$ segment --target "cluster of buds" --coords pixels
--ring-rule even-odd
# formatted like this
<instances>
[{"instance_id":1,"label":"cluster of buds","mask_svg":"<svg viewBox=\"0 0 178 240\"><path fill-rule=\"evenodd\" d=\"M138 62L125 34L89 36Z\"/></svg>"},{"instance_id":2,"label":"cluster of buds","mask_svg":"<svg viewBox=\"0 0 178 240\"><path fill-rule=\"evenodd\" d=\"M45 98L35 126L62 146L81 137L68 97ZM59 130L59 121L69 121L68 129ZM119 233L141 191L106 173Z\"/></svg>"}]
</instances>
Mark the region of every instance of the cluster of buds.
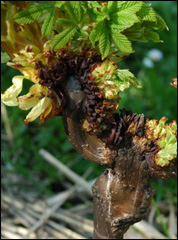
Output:
<instances>
[{"instance_id":1,"label":"cluster of buds","mask_svg":"<svg viewBox=\"0 0 178 240\"><path fill-rule=\"evenodd\" d=\"M170 166L168 165L174 164L177 157L177 125L176 121L171 121L168 125L166 122L168 119L165 117L163 117L159 120L147 120L145 126L145 134L148 140L155 142L158 148L157 152L155 155L155 161L156 165L163 167Z\"/></svg>"},{"instance_id":2,"label":"cluster of buds","mask_svg":"<svg viewBox=\"0 0 178 240\"><path fill-rule=\"evenodd\" d=\"M114 146L114 147L118 145L123 139L124 134L127 129L128 129L129 125L134 119L136 115L137 114L133 114L132 111L126 111L125 109L121 109L120 112L121 112L120 116L119 114L115 114L115 123L110 125L110 129L109 134L106 135L106 137L104 137L104 142L105 140L106 145L110 146Z\"/></svg>"},{"instance_id":3,"label":"cluster of buds","mask_svg":"<svg viewBox=\"0 0 178 240\"><path fill-rule=\"evenodd\" d=\"M119 92L124 90L129 87L131 83L137 84L137 82L133 75L127 70L119 70L115 62L108 59L106 59L102 62L96 62L90 69L83 82L84 88L84 92L86 95L87 102L86 109L86 114L85 118L82 123L83 130L89 132L93 134L101 134L104 130L108 129L112 125L114 132L117 131L118 125L116 128L117 122L115 118L116 112L119 106L119 101L120 99ZM118 140L114 141L118 143ZM119 133L116 134L119 135Z\"/></svg>"}]
</instances>

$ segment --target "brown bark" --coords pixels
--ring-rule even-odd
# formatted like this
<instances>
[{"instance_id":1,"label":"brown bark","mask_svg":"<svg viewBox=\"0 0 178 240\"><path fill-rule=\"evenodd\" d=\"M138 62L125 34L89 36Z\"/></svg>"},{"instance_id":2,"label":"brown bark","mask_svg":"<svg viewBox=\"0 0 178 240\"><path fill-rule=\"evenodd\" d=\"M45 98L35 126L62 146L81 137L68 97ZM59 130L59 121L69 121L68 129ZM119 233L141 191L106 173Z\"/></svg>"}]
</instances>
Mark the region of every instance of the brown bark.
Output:
<instances>
[{"instance_id":1,"label":"brown bark","mask_svg":"<svg viewBox=\"0 0 178 240\"><path fill-rule=\"evenodd\" d=\"M118 153L115 159L115 163L112 168L106 169L104 173L98 178L93 187L94 201L95 208L94 209L95 217L94 221L95 225L94 238L97 239L122 239L124 233L128 230L129 226L139 221L147 216L148 210L153 196L156 190L152 190L150 186L151 182L147 165L144 159L135 148L133 144L132 139L128 140L130 141L125 140L118 150Z\"/></svg>"},{"instance_id":2,"label":"brown bark","mask_svg":"<svg viewBox=\"0 0 178 240\"><path fill-rule=\"evenodd\" d=\"M67 102L63 112L63 121L65 130L69 140L80 154L89 160L102 164L110 165L101 176L97 180L93 186L94 210L94 239L122 239L124 234L131 225L139 221L147 216L150 204L155 191L151 189L151 177L170 178L176 178L176 166L163 168L155 166L154 155L157 149L153 142L148 141L144 134L144 127L145 119L143 114L139 117L135 115L131 116L131 112L123 110L120 117L120 124L122 135L122 141L116 145L107 145L107 141L112 143L115 136L111 133L111 129L103 135L98 136L89 134L81 129L81 121L84 116L84 109L86 105L86 98L77 79L71 76L68 80L64 90L66 96Z\"/></svg>"}]
</instances>

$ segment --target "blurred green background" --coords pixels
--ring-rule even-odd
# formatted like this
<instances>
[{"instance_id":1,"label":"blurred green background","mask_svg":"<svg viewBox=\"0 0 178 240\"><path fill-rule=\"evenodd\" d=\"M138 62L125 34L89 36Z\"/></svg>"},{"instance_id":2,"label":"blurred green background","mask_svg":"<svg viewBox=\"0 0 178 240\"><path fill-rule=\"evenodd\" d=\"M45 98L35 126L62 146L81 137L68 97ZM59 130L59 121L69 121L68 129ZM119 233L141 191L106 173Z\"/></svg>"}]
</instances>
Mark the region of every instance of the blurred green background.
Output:
<instances>
[{"instance_id":1,"label":"blurred green background","mask_svg":"<svg viewBox=\"0 0 178 240\"><path fill-rule=\"evenodd\" d=\"M1 126L2 130L1 135L1 149L2 169L3 173L9 172L20 175L22 179L22 183L16 185L19 189L23 188L26 191L38 191L41 195L46 194L51 195L57 191L60 191L60 182L64 180L63 174L59 174L58 170L45 162L39 154L39 149L44 148L80 175L82 175L92 165L93 170L87 180L95 178L101 174L105 168L86 160L78 154L69 142L65 134L61 117L53 117L41 125L39 123L39 119L25 126L24 121L27 112L14 107L6 107L10 125L14 136L14 143L11 147L3 135L6 135L3 118L1 118ZM133 42L135 53L129 56L125 61L120 63L120 68L129 68L138 78L143 88L132 87L121 94L121 99L120 108L125 108L134 112L140 113L144 113L146 117L158 119L165 115L169 120L177 119L177 94L176 89L169 84L172 78L176 77L177 71L177 1L147 1L151 2L154 8L163 18L169 27L169 31L165 30L160 33L161 38L165 43L141 43ZM167 198L176 203L176 180L157 180L153 182L153 187L157 188L156 201ZM2 64L1 74L2 82L1 87L3 92L10 86L12 77L19 74L19 72ZM15 185L16 183L2 179L2 186L7 186ZM149 54L151 49L156 54L157 62ZM28 83L25 83L25 89L23 93L27 92L29 87ZM30 184L23 186L23 179ZM6 168L6 164L12 166L12 170Z\"/></svg>"}]
</instances>

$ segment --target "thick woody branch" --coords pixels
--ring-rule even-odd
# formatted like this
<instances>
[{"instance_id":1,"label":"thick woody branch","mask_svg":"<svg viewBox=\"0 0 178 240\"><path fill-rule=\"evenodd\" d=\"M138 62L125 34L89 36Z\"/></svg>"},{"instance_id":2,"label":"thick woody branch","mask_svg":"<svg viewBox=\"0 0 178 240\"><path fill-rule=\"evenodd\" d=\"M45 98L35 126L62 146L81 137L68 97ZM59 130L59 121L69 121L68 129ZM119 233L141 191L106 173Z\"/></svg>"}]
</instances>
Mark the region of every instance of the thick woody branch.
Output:
<instances>
[{"instance_id":1,"label":"thick woody branch","mask_svg":"<svg viewBox=\"0 0 178 240\"><path fill-rule=\"evenodd\" d=\"M159 149L155 142L148 139L145 133L145 128L146 120L143 114L138 116L130 111L121 110L121 114L116 117L118 121L117 126L111 127L102 134L98 136L85 132L81 127L81 121L84 116L84 111L87 101L85 96L77 79L71 76L65 88L65 92L67 100L66 106L63 112L63 120L65 129L69 140L80 154L90 160L102 164L110 165L102 175L98 178L93 187L94 205L94 222L95 226L94 235L94 239L122 239L129 226L139 221L147 216L150 204L155 191L151 189L151 177L162 178L176 178L176 161L174 161L175 164L165 167L157 166L155 160L155 156Z\"/></svg>"}]
</instances>

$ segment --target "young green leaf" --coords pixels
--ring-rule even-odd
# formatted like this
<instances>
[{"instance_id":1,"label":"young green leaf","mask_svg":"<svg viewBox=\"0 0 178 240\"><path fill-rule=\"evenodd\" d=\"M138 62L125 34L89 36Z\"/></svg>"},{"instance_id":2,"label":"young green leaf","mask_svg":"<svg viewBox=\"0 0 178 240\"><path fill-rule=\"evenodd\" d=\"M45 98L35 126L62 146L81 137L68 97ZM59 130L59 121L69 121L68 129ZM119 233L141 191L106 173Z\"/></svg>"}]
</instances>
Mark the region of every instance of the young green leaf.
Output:
<instances>
[{"instance_id":1,"label":"young green leaf","mask_svg":"<svg viewBox=\"0 0 178 240\"><path fill-rule=\"evenodd\" d=\"M145 27L139 27L141 28L136 28L131 30L130 28L127 32L124 33L127 38L133 40L140 40L140 38L144 35L145 29Z\"/></svg>"},{"instance_id":2,"label":"young green leaf","mask_svg":"<svg viewBox=\"0 0 178 240\"><path fill-rule=\"evenodd\" d=\"M155 27L153 28L156 30L161 31L165 29L165 27L168 31L169 29L166 23L161 16L157 13L156 12L157 22L157 23Z\"/></svg>"},{"instance_id":3,"label":"young green leaf","mask_svg":"<svg viewBox=\"0 0 178 240\"><path fill-rule=\"evenodd\" d=\"M92 31L91 32L89 37L91 42L92 42L93 46L94 46L96 41L98 41L103 31L104 25L105 27L105 22L103 21L98 21L94 26Z\"/></svg>"},{"instance_id":4,"label":"young green leaf","mask_svg":"<svg viewBox=\"0 0 178 240\"><path fill-rule=\"evenodd\" d=\"M123 52L128 53L132 53L133 51L131 43L127 38L127 37L116 30L114 29L112 29L112 37L117 47Z\"/></svg>"},{"instance_id":5,"label":"young green leaf","mask_svg":"<svg viewBox=\"0 0 178 240\"><path fill-rule=\"evenodd\" d=\"M95 8L87 8L87 12L90 17L95 21L105 20L103 19L105 19L105 15L100 12Z\"/></svg>"},{"instance_id":6,"label":"young green leaf","mask_svg":"<svg viewBox=\"0 0 178 240\"><path fill-rule=\"evenodd\" d=\"M101 5L97 2L99 1L87 1L90 7L95 8L101 8Z\"/></svg>"},{"instance_id":7,"label":"young green leaf","mask_svg":"<svg viewBox=\"0 0 178 240\"><path fill-rule=\"evenodd\" d=\"M111 27L117 28L119 32L123 32L122 31L129 28L133 25L138 22L140 22L139 18L134 14L135 13L131 14L120 12L113 14L111 19L112 25L111 23Z\"/></svg>"},{"instance_id":8,"label":"young green leaf","mask_svg":"<svg viewBox=\"0 0 178 240\"><path fill-rule=\"evenodd\" d=\"M25 10L20 12L16 14L14 18L17 23L22 24L29 24L35 21L36 20L37 20L44 14L48 11L54 7L52 5L48 5L44 4L46 5L40 5L30 8L29 10Z\"/></svg>"},{"instance_id":9,"label":"young green leaf","mask_svg":"<svg viewBox=\"0 0 178 240\"><path fill-rule=\"evenodd\" d=\"M117 69L117 74L120 80L121 81L123 81L119 84L120 86L120 90L123 91L125 90L125 88L129 87L130 84L133 84L137 86L138 87L142 87L139 84L137 79L129 70L125 69Z\"/></svg>"},{"instance_id":10,"label":"young green leaf","mask_svg":"<svg viewBox=\"0 0 178 240\"><path fill-rule=\"evenodd\" d=\"M54 6L58 8L60 8L64 5L65 1L55 1L55 2Z\"/></svg>"},{"instance_id":11,"label":"young green leaf","mask_svg":"<svg viewBox=\"0 0 178 240\"><path fill-rule=\"evenodd\" d=\"M108 1L108 11L109 15L110 15L118 11L117 6L117 1Z\"/></svg>"},{"instance_id":12,"label":"young green leaf","mask_svg":"<svg viewBox=\"0 0 178 240\"><path fill-rule=\"evenodd\" d=\"M106 26L103 30L103 32L100 37L99 40L99 47L102 57L102 59L106 58L110 51L110 45L111 47L109 32Z\"/></svg>"},{"instance_id":13,"label":"young green leaf","mask_svg":"<svg viewBox=\"0 0 178 240\"><path fill-rule=\"evenodd\" d=\"M84 12L84 14L86 14L88 6L87 7L87 2L85 1L80 1L80 5Z\"/></svg>"},{"instance_id":14,"label":"young green leaf","mask_svg":"<svg viewBox=\"0 0 178 240\"><path fill-rule=\"evenodd\" d=\"M73 21L69 19L63 18L58 18L57 23L63 26L74 26L75 25Z\"/></svg>"},{"instance_id":15,"label":"young green leaf","mask_svg":"<svg viewBox=\"0 0 178 240\"><path fill-rule=\"evenodd\" d=\"M59 49L63 47L64 45L70 41L77 31L78 30L74 27L69 27L71 28L66 29L62 32L55 36L52 40L52 48L55 49Z\"/></svg>"},{"instance_id":16,"label":"young green leaf","mask_svg":"<svg viewBox=\"0 0 178 240\"><path fill-rule=\"evenodd\" d=\"M76 23L80 23L80 22L82 18L82 10L80 5L80 1L65 1L65 7L68 13L71 17Z\"/></svg>"},{"instance_id":17,"label":"young green leaf","mask_svg":"<svg viewBox=\"0 0 178 240\"><path fill-rule=\"evenodd\" d=\"M151 31L146 31L144 35L145 38L149 40L152 40L154 42L162 42L164 41L160 40L159 34L155 32Z\"/></svg>"},{"instance_id":18,"label":"young green leaf","mask_svg":"<svg viewBox=\"0 0 178 240\"><path fill-rule=\"evenodd\" d=\"M119 12L130 13L130 14L138 12L142 7L143 3L142 1L122 1L124 2L120 5L119 10Z\"/></svg>"},{"instance_id":19,"label":"young green leaf","mask_svg":"<svg viewBox=\"0 0 178 240\"><path fill-rule=\"evenodd\" d=\"M43 37L51 34L52 31L54 26L55 18L55 9L54 9L50 10L50 11L42 26L41 32L42 30L42 35Z\"/></svg>"},{"instance_id":20,"label":"young green leaf","mask_svg":"<svg viewBox=\"0 0 178 240\"><path fill-rule=\"evenodd\" d=\"M142 20L146 21L150 21L157 22L156 14L152 7L151 8L150 4L143 3L142 7L138 13L138 14L141 18Z\"/></svg>"}]
</instances>

